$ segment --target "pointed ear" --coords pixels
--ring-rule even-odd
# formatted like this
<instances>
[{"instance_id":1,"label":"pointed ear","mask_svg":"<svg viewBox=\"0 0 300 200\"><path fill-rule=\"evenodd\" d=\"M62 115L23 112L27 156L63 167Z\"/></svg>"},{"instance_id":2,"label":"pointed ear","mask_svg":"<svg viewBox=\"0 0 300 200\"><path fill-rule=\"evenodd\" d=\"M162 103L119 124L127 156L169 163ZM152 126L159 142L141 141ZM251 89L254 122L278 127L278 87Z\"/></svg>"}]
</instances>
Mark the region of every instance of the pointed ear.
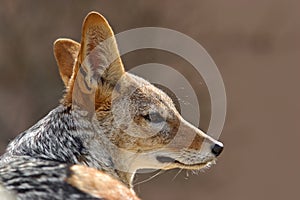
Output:
<instances>
[{"instance_id":1,"label":"pointed ear","mask_svg":"<svg viewBox=\"0 0 300 200\"><path fill-rule=\"evenodd\" d=\"M124 73L124 69L119 53L116 41L112 30L110 26L104 17L98 13L94 12L90 12L87 16L84 21L82 31L81 49L78 57L79 71L84 77L84 86L91 88L95 88L99 87L104 84L106 84L114 86Z\"/></svg>"},{"instance_id":2,"label":"pointed ear","mask_svg":"<svg viewBox=\"0 0 300 200\"><path fill-rule=\"evenodd\" d=\"M59 68L60 75L63 81L66 88L68 84L71 77L73 73L73 68L76 62L80 48L80 44L70 39L57 39L54 43L53 48L54 54L57 64Z\"/></svg>"}]
</instances>

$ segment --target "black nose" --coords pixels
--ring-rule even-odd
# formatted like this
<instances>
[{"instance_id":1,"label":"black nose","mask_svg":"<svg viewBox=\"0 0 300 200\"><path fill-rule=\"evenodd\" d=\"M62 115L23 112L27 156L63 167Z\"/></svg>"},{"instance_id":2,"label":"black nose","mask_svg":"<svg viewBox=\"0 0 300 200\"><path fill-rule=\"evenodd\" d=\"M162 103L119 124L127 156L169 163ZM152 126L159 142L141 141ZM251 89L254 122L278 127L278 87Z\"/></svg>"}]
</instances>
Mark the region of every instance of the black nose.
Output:
<instances>
[{"instance_id":1,"label":"black nose","mask_svg":"<svg viewBox=\"0 0 300 200\"><path fill-rule=\"evenodd\" d=\"M223 150L223 146L220 142L220 144L216 144L212 145L212 152L215 156L219 156Z\"/></svg>"}]
</instances>

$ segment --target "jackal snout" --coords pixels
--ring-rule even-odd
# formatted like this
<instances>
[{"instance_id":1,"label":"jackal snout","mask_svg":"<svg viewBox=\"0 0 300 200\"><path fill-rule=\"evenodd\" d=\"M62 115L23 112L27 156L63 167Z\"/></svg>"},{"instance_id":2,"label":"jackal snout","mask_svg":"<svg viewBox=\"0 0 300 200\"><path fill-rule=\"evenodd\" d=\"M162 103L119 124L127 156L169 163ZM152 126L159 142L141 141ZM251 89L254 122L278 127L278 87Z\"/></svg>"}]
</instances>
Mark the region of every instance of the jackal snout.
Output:
<instances>
[{"instance_id":1,"label":"jackal snout","mask_svg":"<svg viewBox=\"0 0 300 200\"><path fill-rule=\"evenodd\" d=\"M223 145L221 142L217 141L211 137L202 132L201 130L195 130L199 133L195 136L195 137L192 143L189 147L189 148L193 149L200 150L202 146L206 146L206 143L209 148L207 149L210 149L212 154L217 157L218 156L222 153L223 149ZM200 135L199 132L199 131L200 131Z\"/></svg>"}]
</instances>

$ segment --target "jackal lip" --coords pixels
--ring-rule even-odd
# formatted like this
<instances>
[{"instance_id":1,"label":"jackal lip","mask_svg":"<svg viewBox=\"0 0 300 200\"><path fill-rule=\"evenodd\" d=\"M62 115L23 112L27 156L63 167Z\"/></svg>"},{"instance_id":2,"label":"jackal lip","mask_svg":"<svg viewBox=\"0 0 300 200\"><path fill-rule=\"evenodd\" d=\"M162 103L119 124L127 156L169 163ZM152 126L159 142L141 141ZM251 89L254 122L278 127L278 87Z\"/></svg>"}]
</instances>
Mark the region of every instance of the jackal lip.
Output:
<instances>
[{"instance_id":1,"label":"jackal lip","mask_svg":"<svg viewBox=\"0 0 300 200\"><path fill-rule=\"evenodd\" d=\"M164 156L157 156L156 158L159 162L164 163L172 163L176 162L176 160L170 157Z\"/></svg>"},{"instance_id":2,"label":"jackal lip","mask_svg":"<svg viewBox=\"0 0 300 200\"><path fill-rule=\"evenodd\" d=\"M213 160L210 160L206 162L191 164L187 164L179 161L173 158L165 156L157 156L156 158L159 162L164 163L168 163L173 164L171 163L178 165L180 167L186 168L193 167L202 167L206 165L212 161Z\"/></svg>"}]
</instances>

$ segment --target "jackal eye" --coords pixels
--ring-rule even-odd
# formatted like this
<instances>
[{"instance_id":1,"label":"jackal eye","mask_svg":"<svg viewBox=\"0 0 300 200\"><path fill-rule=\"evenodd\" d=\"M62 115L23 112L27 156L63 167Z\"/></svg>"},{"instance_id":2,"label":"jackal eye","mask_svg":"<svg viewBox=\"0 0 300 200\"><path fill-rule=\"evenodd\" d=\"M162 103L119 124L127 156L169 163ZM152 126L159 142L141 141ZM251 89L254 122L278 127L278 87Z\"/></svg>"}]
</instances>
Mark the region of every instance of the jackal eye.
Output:
<instances>
[{"instance_id":1,"label":"jackal eye","mask_svg":"<svg viewBox=\"0 0 300 200\"><path fill-rule=\"evenodd\" d=\"M146 115L142 116L148 121L154 123L159 123L165 121L165 120L161 115L159 112L153 112L151 113L150 113Z\"/></svg>"}]
</instances>

